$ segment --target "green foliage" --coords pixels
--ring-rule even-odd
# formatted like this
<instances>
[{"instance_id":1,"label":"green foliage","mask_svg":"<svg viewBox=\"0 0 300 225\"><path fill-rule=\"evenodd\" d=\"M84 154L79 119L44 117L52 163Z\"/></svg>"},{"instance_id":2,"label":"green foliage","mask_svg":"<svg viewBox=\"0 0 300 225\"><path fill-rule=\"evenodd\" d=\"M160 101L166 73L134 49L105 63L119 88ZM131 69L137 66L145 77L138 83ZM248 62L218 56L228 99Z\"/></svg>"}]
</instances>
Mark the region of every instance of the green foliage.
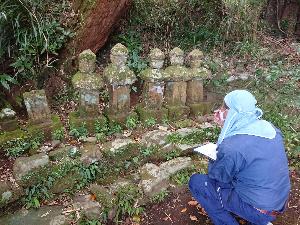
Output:
<instances>
[{"instance_id":1,"label":"green foliage","mask_svg":"<svg viewBox=\"0 0 300 225\"><path fill-rule=\"evenodd\" d=\"M126 122L125 123L127 128L131 130L135 129L138 125L139 122L137 117L135 116L129 116L126 118Z\"/></svg>"},{"instance_id":2,"label":"green foliage","mask_svg":"<svg viewBox=\"0 0 300 225\"><path fill-rule=\"evenodd\" d=\"M37 184L31 186L26 188L25 193L24 201L26 206L26 208L36 208L40 207L40 203L43 201L52 197L52 195L49 191L50 189L53 185L55 180L61 179L62 178L68 174L66 173L68 173L76 168L77 162L65 161L52 168L44 168L45 171L50 170L49 172L44 172L49 175L45 177L39 175L38 172L33 172L28 174L24 177L22 177L22 180L25 181L35 178L37 179Z\"/></svg>"},{"instance_id":3,"label":"green foliage","mask_svg":"<svg viewBox=\"0 0 300 225\"><path fill-rule=\"evenodd\" d=\"M171 175L171 180L177 184L178 185L187 185L190 179L191 175L197 172L196 168L194 166L190 168L188 168L181 170L172 176Z\"/></svg>"},{"instance_id":4,"label":"green foliage","mask_svg":"<svg viewBox=\"0 0 300 225\"><path fill-rule=\"evenodd\" d=\"M16 72L9 75L14 77L19 81L23 81L26 79L33 79L37 81L41 81L45 78L40 75L45 67L50 67L56 59L55 56L69 37L73 34L62 24L65 19L62 15L66 15L68 10L70 10L70 5L65 1L56 1L20 0L5 0L0 3L0 10L1 14L0 19L0 26L2 29L0 36L0 58L9 58L12 62L9 66ZM5 87L6 83L0 82Z\"/></svg>"},{"instance_id":5,"label":"green foliage","mask_svg":"<svg viewBox=\"0 0 300 225\"><path fill-rule=\"evenodd\" d=\"M220 128L218 127L211 127L209 128L205 128L191 133L184 136L183 136L176 132L169 135L168 134L167 140L169 143L186 144L197 144L202 143L208 141L216 143L218 136L220 132Z\"/></svg>"},{"instance_id":6,"label":"green foliage","mask_svg":"<svg viewBox=\"0 0 300 225\"><path fill-rule=\"evenodd\" d=\"M64 138L64 128L62 127L60 128L59 128L53 131L52 135L52 139L54 140L58 140L62 141Z\"/></svg>"},{"instance_id":7,"label":"green foliage","mask_svg":"<svg viewBox=\"0 0 300 225\"><path fill-rule=\"evenodd\" d=\"M35 150L39 147L41 146L41 145L44 141L44 134L42 133L38 133L40 134L36 134L33 136L27 136L13 139L13 140L8 141L1 146L1 148L5 149L6 153L7 156L12 157L14 158L26 153L31 149Z\"/></svg>"},{"instance_id":8,"label":"green foliage","mask_svg":"<svg viewBox=\"0 0 300 225\"><path fill-rule=\"evenodd\" d=\"M151 117L147 118L144 122L144 126L147 128L155 126L155 125L157 122L155 118Z\"/></svg>"},{"instance_id":9,"label":"green foliage","mask_svg":"<svg viewBox=\"0 0 300 225\"><path fill-rule=\"evenodd\" d=\"M116 201L116 205L117 209L116 211L115 222L118 222L119 218L120 220L122 216L130 216L140 215L143 211L144 209L138 205L138 201L140 197L141 199L142 194L141 190L136 187L132 185L127 185L122 187L121 187L117 190Z\"/></svg>"},{"instance_id":10,"label":"green foliage","mask_svg":"<svg viewBox=\"0 0 300 225\"><path fill-rule=\"evenodd\" d=\"M3 86L5 89L10 90L10 84L17 84L17 82L14 78L7 74L0 74L0 86Z\"/></svg>"},{"instance_id":11,"label":"green foliage","mask_svg":"<svg viewBox=\"0 0 300 225\"><path fill-rule=\"evenodd\" d=\"M170 193L166 190L163 190L159 192L159 193L152 197L150 201L153 203L159 203L164 201L169 194Z\"/></svg>"},{"instance_id":12,"label":"green foliage","mask_svg":"<svg viewBox=\"0 0 300 225\"><path fill-rule=\"evenodd\" d=\"M96 220L94 220L82 219L79 223L79 225L102 225L102 223L100 221Z\"/></svg>"},{"instance_id":13,"label":"green foliage","mask_svg":"<svg viewBox=\"0 0 300 225\"><path fill-rule=\"evenodd\" d=\"M141 153L142 157L146 158L150 156L159 150L158 149L158 148L154 146L147 147L145 146L141 146L140 151L140 155Z\"/></svg>"},{"instance_id":14,"label":"green foliage","mask_svg":"<svg viewBox=\"0 0 300 225\"><path fill-rule=\"evenodd\" d=\"M100 120L96 120L94 127L95 127L95 133L99 133L108 134L109 130L109 126L108 121L105 117L105 121L104 123L99 121Z\"/></svg>"},{"instance_id":15,"label":"green foliage","mask_svg":"<svg viewBox=\"0 0 300 225\"><path fill-rule=\"evenodd\" d=\"M76 127L71 128L70 133L69 131L69 135L77 139L82 140L86 138L87 138L88 134L88 131L86 127L86 123L84 122L83 122L80 127L74 128Z\"/></svg>"},{"instance_id":16,"label":"green foliage","mask_svg":"<svg viewBox=\"0 0 300 225\"><path fill-rule=\"evenodd\" d=\"M171 160L180 156L181 152L179 149L175 149L171 151L166 153L165 155L165 159L167 160Z\"/></svg>"},{"instance_id":17,"label":"green foliage","mask_svg":"<svg viewBox=\"0 0 300 225\"><path fill-rule=\"evenodd\" d=\"M78 167L81 177L80 181L77 186L77 189L80 189L95 180L96 178L97 173L99 173L100 172L98 162L95 162L95 163L88 165L90 166L81 165Z\"/></svg>"},{"instance_id":18,"label":"green foliage","mask_svg":"<svg viewBox=\"0 0 300 225\"><path fill-rule=\"evenodd\" d=\"M129 31L128 33L122 34L117 37L117 41L123 44L127 47L129 52L128 53L129 55L127 63L128 67L132 70L137 74L139 74L142 70L146 68L147 65L145 61L139 56L141 52L142 49L141 40L140 34L134 31Z\"/></svg>"},{"instance_id":19,"label":"green foliage","mask_svg":"<svg viewBox=\"0 0 300 225\"><path fill-rule=\"evenodd\" d=\"M117 133L122 133L123 129L122 126L118 123L114 121L111 123L111 125L108 133L109 135Z\"/></svg>"}]
</instances>

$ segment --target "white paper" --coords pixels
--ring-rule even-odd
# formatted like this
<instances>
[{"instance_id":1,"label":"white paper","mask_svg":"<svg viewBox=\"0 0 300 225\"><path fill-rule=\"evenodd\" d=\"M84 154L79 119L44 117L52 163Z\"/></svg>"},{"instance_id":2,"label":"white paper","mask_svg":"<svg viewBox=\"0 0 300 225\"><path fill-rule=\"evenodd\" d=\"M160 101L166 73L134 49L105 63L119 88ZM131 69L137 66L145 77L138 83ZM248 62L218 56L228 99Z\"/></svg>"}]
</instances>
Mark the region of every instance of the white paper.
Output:
<instances>
[{"instance_id":1,"label":"white paper","mask_svg":"<svg viewBox=\"0 0 300 225\"><path fill-rule=\"evenodd\" d=\"M194 151L205 155L206 156L214 160L216 160L217 156L217 150L216 152L217 146L217 145L213 143L210 143L203 145L194 149Z\"/></svg>"}]
</instances>

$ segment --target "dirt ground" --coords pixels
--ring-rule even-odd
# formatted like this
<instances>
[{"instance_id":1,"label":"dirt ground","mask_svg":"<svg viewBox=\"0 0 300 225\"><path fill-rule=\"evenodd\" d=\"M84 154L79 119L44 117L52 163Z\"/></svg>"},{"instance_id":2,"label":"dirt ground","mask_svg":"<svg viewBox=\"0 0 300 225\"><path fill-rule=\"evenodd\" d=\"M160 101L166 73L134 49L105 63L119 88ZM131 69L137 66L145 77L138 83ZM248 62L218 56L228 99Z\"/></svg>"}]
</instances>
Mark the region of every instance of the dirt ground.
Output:
<instances>
[{"instance_id":1,"label":"dirt ground","mask_svg":"<svg viewBox=\"0 0 300 225\"><path fill-rule=\"evenodd\" d=\"M187 188L187 187L179 189L171 195L162 202L161 203L152 205L147 208L145 212L145 216L143 217L141 225L197 225L212 225L212 223L199 206L195 204L191 195ZM294 171L291 175L292 189L290 198L287 210L284 214L278 216L276 220L272 222L275 225L300 225L300 172L296 173ZM237 219L240 224L246 224L246 222L238 218Z\"/></svg>"}]
</instances>

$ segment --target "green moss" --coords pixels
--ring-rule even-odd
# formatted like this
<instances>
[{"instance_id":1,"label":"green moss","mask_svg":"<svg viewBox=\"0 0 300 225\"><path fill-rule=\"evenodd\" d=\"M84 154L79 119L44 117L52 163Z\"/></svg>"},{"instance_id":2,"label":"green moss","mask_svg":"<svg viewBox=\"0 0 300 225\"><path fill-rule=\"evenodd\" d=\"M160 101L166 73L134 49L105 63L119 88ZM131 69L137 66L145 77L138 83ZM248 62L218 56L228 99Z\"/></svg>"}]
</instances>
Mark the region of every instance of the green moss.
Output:
<instances>
[{"instance_id":1,"label":"green moss","mask_svg":"<svg viewBox=\"0 0 300 225\"><path fill-rule=\"evenodd\" d=\"M188 117L190 112L190 108L186 106L168 106L166 107L168 110L168 119L171 121L176 121L182 119L184 119Z\"/></svg>"},{"instance_id":2,"label":"green moss","mask_svg":"<svg viewBox=\"0 0 300 225\"><path fill-rule=\"evenodd\" d=\"M162 70L158 69L148 68L146 69L140 73L140 77L144 80L146 81L157 82L162 81L166 78L168 77L166 73Z\"/></svg>"},{"instance_id":3,"label":"green moss","mask_svg":"<svg viewBox=\"0 0 300 225\"><path fill-rule=\"evenodd\" d=\"M121 71L115 64L109 64L104 70L104 76L106 80L109 84L116 85L121 85L132 84L135 82L136 78L136 77L133 71L130 70L129 67L125 66Z\"/></svg>"},{"instance_id":4,"label":"green moss","mask_svg":"<svg viewBox=\"0 0 300 225\"><path fill-rule=\"evenodd\" d=\"M70 171L64 176L60 178L62 179L57 179L53 182L52 186L49 191L54 194L62 193L68 190L72 190L78 182L80 182L81 177L79 172L77 171Z\"/></svg>"},{"instance_id":5,"label":"green moss","mask_svg":"<svg viewBox=\"0 0 300 225\"><path fill-rule=\"evenodd\" d=\"M205 115L212 113L213 103L209 102L203 102L201 103L195 104L191 104L187 105L190 107L190 116L195 117Z\"/></svg>"},{"instance_id":6,"label":"green moss","mask_svg":"<svg viewBox=\"0 0 300 225\"><path fill-rule=\"evenodd\" d=\"M88 50L85 50L79 54L79 60L91 61L96 62L96 56L90 49L86 49Z\"/></svg>"},{"instance_id":7,"label":"green moss","mask_svg":"<svg viewBox=\"0 0 300 225\"><path fill-rule=\"evenodd\" d=\"M94 73L92 74L86 74L79 71L73 76L72 81L72 83L74 87L79 89L96 90L102 88L104 85L103 81L99 74Z\"/></svg>"},{"instance_id":8,"label":"green moss","mask_svg":"<svg viewBox=\"0 0 300 225\"><path fill-rule=\"evenodd\" d=\"M163 122L168 116L168 109L164 108L158 109L160 110L144 108L142 105L140 105L136 107L136 112L138 113L140 120L140 121L144 123L147 120L151 118L155 118L157 122Z\"/></svg>"},{"instance_id":9,"label":"green moss","mask_svg":"<svg viewBox=\"0 0 300 225\"><path fill-rule=\"evenodd\" d=\"M176 65L171 65L165 69L166 79L166 80L175 81L186 81L190 79L190 73L189 69L185 68L184 66Z\"/></svg>"},{"instance_id":10,"label":"green moss","mask_svg":"<svg viewBox=\"0 0 300 225\"><path fill-rule=\"evenodd\" d=\"M117 43L111 50L111 54L114 55L128 55L129 51L128 50L123 44L119 43Z\"/></svg>"}]
</instances>

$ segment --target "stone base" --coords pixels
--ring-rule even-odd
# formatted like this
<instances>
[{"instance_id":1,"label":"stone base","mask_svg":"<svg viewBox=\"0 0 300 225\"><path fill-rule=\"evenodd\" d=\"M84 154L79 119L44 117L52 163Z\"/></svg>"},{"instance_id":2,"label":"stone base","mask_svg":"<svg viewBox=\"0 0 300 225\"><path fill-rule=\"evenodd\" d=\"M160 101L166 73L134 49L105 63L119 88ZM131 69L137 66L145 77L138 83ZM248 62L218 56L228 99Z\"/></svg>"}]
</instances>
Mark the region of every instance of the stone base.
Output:
<instances>
[{"instance_id":1,"label":"stone base","mask_svg":"<svg viewBox=\"0 0 300 225\"><path fill-rule=\"evenodd\" d=\"M138 106L136 109L137 112L139 116L141 122L145 122L147 119L151 118L155 118L157 122L162 122L163 120L168 118L168 109L164 108L158 109L153 109L145 108L141 106Z\"/></svg>"},{"instance_id":2,"label":"stone base","mask_svg":"<svg viewBox=\"0 0 300 225\"><path fill-rule=\"evenodd\" d=\"M123 128L127 128L125 126L127 118L127 117L131 116L129 117L138 117L137 113L132 111L126 112L113 113L108 111L106 114L107 117L109 121L109 125L111 126L112 125L115 123L117 123L123 126L125 127Z\"/></svg>"},{"instance_id":3,"label":"stone base","mask_svg":"<svg viewBox=\"0 0 300 225\"><path fill-rule=\"evenodd\" d=\"M52 132L59 128L63 127L59 117L56 115L52 115L51 119L39 124L29 124L21 129L17 129L9 132L4 132L4 134L1 134L0 139L0 145L4 144L5 142L10 141L17 138L21 138L35 136L36 134L40 134L43 133L44 135L45 140L51 140L52 136Z\"/></svg>"},{"instance_id":4,"label":"stone base","mask_svg":"<svg viewBox=\"0 0 300 225\"><path fill-rule=\"evenodd\" d=\"M208 114L211 114L212 112L213 103L211 102L200 102L202 103L193 104L189 104L188 107L190 107L190 117L194 117L201 116Z\"/></svg>"},{"instance_id":5,"label":"stone base","mask_svg":"<svg viewBox=\"0 0 300 225\"><path fill-rule=\"evenodd\" d=\"M98 115L93 117L81 117L79 111L74 111L76 112L71 112L69 115L69 123L71 128L74 127L76 128L82 126L83 123L87 124L86 125L86 127L89 133L94 134L95 132L95 125L96 121L97 121L104 126L106 126L107 120L107 118L106 117L102 115Z\"/></svg>"},{"instance_id":6,"label":"stone base","mask_svg":"<svg viewBox=\"0 0 300 225\"><path fill-rule=\"evenodd\" d=\"M168 118L170 121L174 121L182 119L186 119L188 116L190 112L190 108L186 106L180 105L176 106L169 106L165 107L168 109Z\"/></svg>"},{"instance_id":7,"label":"stone base","mask_svg":"<svg viewBox=\"0 0 300 225\"><path fill-rule=\"evenodd\" d=\"M15 119L11 119L13 120L1 121L0 122L0 130L7 131L12 131L17 129L18 127L18 121Z\"/></svg>"}]
</instances>

